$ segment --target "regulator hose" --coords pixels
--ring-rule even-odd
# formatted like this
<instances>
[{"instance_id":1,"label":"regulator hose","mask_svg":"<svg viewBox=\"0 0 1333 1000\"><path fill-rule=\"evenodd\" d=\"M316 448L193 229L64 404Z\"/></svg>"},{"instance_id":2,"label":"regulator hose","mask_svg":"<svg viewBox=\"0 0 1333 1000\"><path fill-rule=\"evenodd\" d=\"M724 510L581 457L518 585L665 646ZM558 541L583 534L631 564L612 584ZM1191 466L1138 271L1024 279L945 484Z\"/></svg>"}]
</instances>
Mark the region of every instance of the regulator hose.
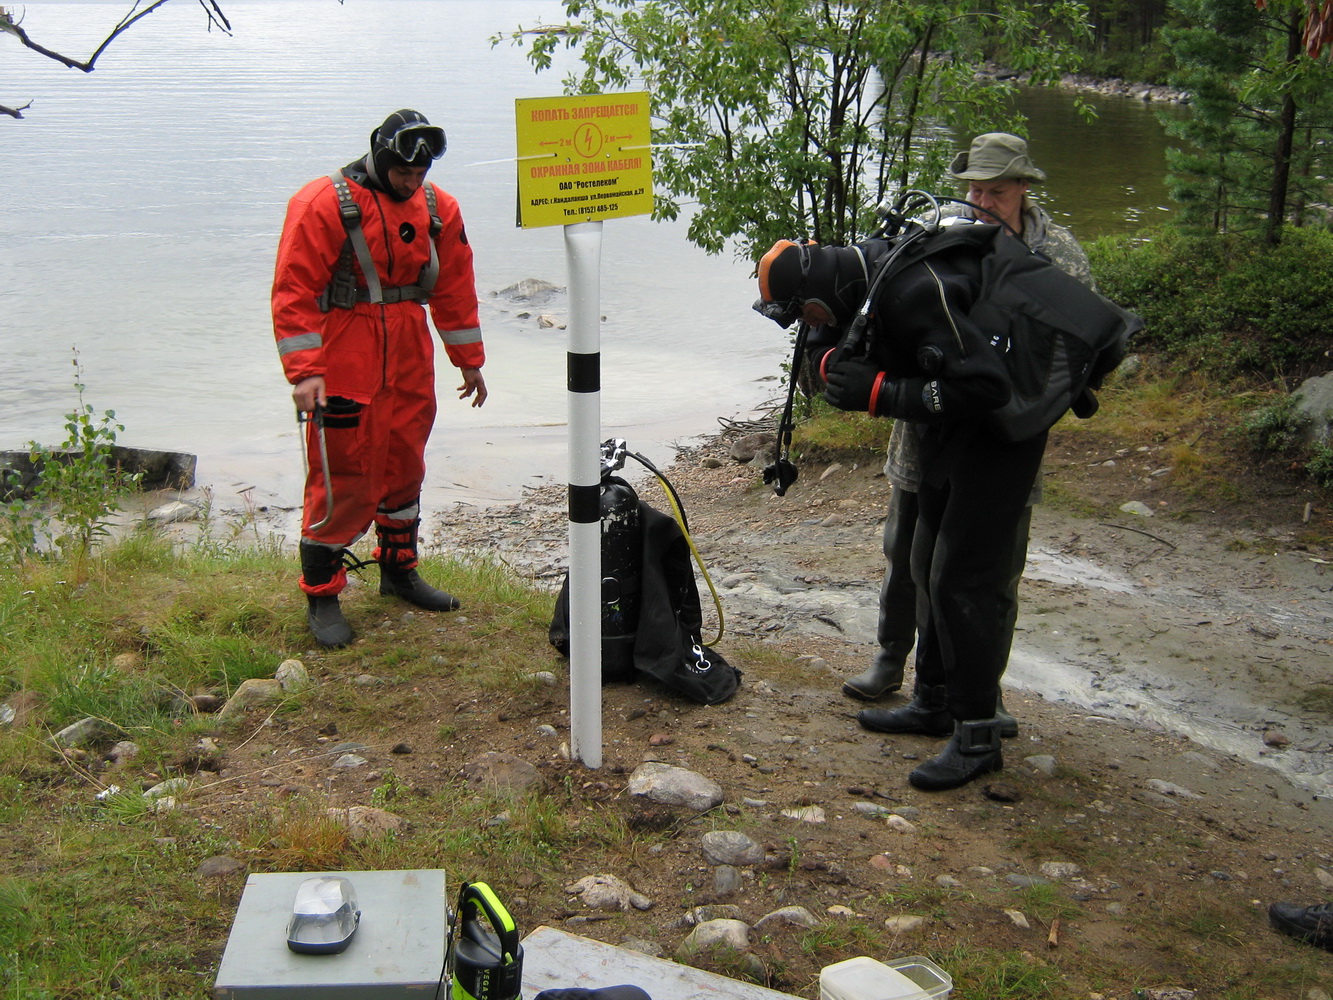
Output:
<instances>
[{"instance_id":1,"label":"regulator hose","mask_svg":"<svg viewBox=\"0 0 1333 1000\"><path fill-rule=\"evenodd\" d=\"M676 521L712 596L718 620L717 636L703 645L711 646L716 645L724 635L724 616L719 596L714 584L691 535L684 510L677 491L663 473L649 460L641 454L627 452L628 457L632 457L650 471L661 482Z\"/></svg>"}]
</instances>

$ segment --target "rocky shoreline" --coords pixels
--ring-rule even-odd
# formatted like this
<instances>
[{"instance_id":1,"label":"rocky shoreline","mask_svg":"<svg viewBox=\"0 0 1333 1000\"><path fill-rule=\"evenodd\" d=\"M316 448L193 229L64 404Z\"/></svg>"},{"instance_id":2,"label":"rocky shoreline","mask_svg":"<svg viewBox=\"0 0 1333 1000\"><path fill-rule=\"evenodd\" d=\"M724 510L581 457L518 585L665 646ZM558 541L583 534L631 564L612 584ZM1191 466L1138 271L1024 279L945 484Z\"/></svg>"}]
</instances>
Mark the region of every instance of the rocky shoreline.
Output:
<instances>
[{"instance_id":1,"label":"rocky shoreline","mask_svg":"<svg viewBox=\"0 0 1333 1000\"><path fill-rule=\"evenodd\" d=\"M1058 85L1063 89L1092 93L1102 96L1130 98L1147 103L1163 103L1190 104L1191 96L1185 91L1163 85L1125 80L1117 77L1106 78L1083 74L1063 74ZM985 64L976 70L976 79L1030 85L1031 74L1003 67L997 64Z\"/></svg>"}]
</instances>

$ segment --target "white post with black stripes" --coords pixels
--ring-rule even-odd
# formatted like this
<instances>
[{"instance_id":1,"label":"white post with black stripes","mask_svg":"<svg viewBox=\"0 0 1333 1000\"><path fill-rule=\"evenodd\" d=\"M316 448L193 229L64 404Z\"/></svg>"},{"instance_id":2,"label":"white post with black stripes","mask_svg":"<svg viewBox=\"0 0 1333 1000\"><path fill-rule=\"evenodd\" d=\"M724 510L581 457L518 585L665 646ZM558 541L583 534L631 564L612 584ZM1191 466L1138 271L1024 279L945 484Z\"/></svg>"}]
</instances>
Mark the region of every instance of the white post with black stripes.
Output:
<instances>
[{"instance_id":1,"label":"white post with black stripes","mask_svg":"<svg viewBox=\"0 0 1333 1000\"><path fill-rule=\"evenodd\" d=\"M564 226L569 285L569 306L567 372L569 441L569 523L570 695L571 757L591 768L599 768L602 762L600 476L600 258L603 223L596 221Z\"/></svg>"}]
</instances>

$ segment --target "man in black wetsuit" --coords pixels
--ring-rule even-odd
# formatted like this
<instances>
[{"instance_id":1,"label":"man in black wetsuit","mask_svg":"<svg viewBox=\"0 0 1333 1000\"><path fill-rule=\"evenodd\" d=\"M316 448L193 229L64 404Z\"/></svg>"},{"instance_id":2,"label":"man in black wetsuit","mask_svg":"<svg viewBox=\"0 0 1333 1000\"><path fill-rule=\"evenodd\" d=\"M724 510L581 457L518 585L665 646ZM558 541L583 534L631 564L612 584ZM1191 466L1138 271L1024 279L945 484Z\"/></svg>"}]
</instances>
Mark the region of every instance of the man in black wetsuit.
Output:
<instances>
[{"instance_id":1,"label":"man in black wetsuit","mask_svg":"<svg viewBox=\"0 0 1333 1000\"><path fill-rule=\"evenodd\" d=\"M828 350L828 344L850 325L872 282L876 261L888 251L886 241L871 240L848 247L823 247L780 240L760 261L760 298L787 318L802 317L826 353L816 360L832 406L908 422L917 438L922 474L911 563L914 582L926 599L918 603L917 688L912 702L900 709L905 724L896 731L951 736L943 751L911 772L909 782L926 791L954 788L1002 767L997 699L1008 650L1007 592L1015 533L1042 459L1049 423L1018 437L996 423L1014 393L1007 359L1009 327L992 301L997 274L1025 274L1034 280L1005 279L1010 311L1059 300L1060 309L1103 329L1121 328L1121 317L1100 297L993 226L968 223L967 239L941 237L932 250L905 260L875 291L863 350ZM1120 358L1107 356L1090 365L1094 381Z\"/></svg>"}]
</instances>

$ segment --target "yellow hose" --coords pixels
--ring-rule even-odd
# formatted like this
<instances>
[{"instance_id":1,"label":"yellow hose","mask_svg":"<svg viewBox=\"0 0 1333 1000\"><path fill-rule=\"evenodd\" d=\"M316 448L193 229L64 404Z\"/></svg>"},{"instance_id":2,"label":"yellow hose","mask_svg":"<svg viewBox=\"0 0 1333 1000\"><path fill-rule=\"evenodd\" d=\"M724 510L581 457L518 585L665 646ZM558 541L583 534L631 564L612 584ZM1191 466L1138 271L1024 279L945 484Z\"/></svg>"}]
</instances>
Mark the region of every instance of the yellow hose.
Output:
<instances>
[{"instance_id":1,"label":"yellow hose","mask_svg":"<svg viewBox=\"0 0 1333 1000\"><path fill-rule=\"evenodd\" d=\"M718 620L718 628L716 636L704 645L712 646L717 644L724 636L724 616L718 593L689 531L684 514L680 507L673 488L663 474L640 456L633 456L644 464L662 482L664 493L672 509L672 513L706 582L714 603Z\"/></svg>"}]
</instances>

